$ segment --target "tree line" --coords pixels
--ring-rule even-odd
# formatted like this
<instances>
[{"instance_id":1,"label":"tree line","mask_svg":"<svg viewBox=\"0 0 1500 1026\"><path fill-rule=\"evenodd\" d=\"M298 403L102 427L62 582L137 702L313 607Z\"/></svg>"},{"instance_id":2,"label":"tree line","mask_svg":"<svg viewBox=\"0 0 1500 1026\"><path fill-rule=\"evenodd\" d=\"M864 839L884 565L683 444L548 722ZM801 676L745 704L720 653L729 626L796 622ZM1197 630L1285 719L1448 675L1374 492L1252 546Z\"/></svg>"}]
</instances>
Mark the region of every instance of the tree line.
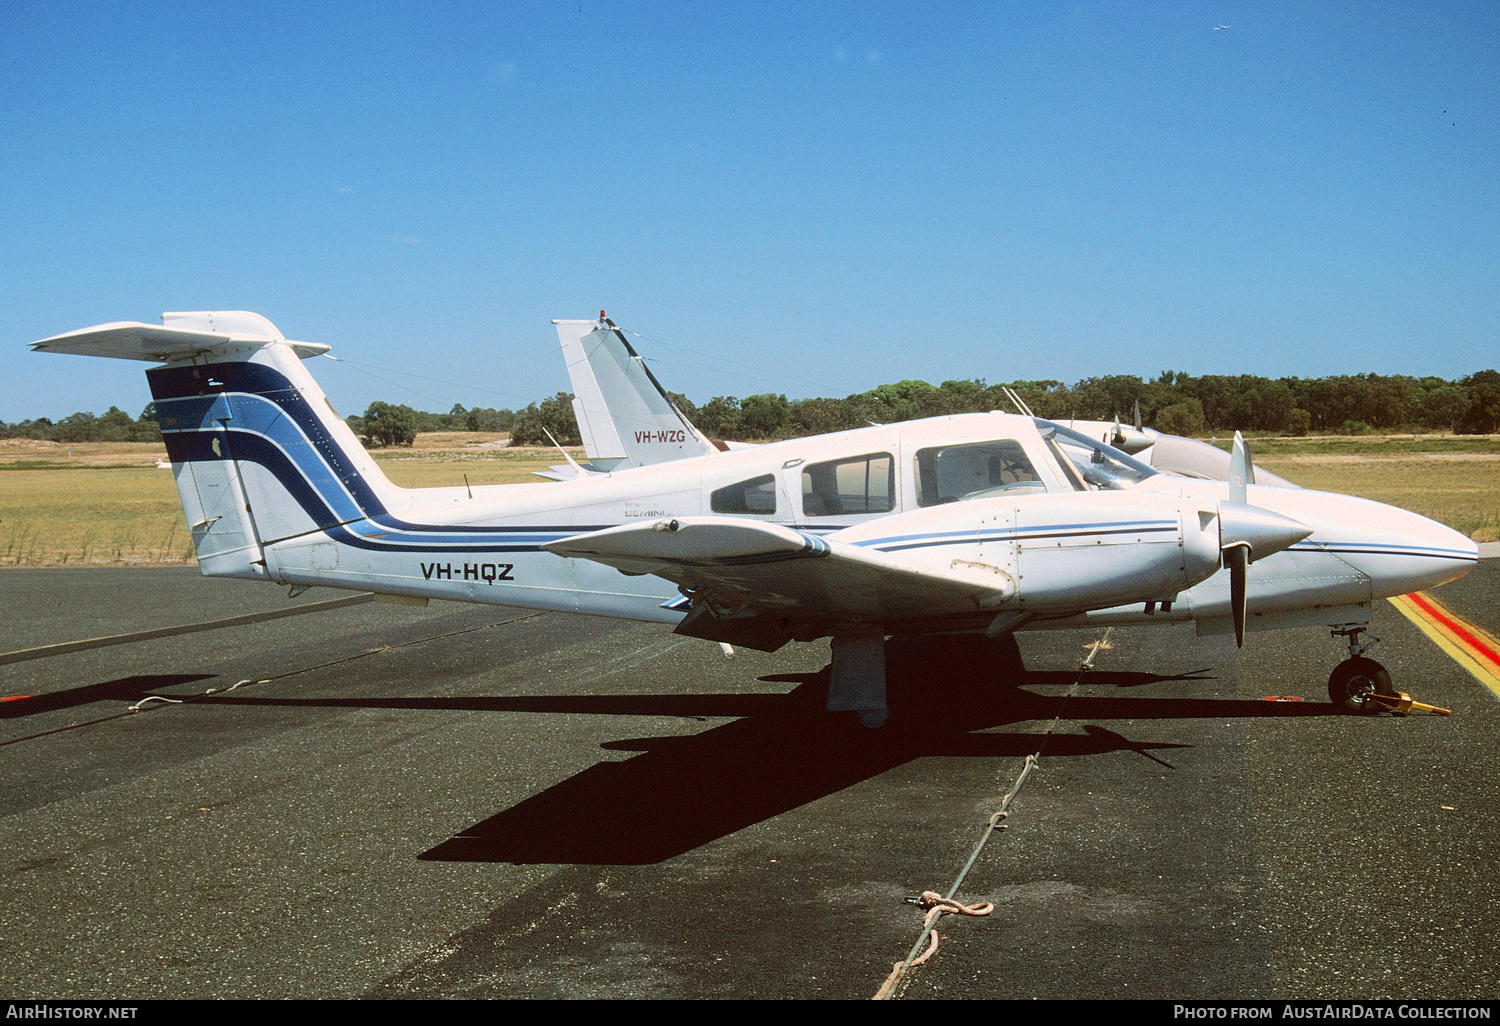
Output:
<instances>
[{"instance_id":1,"label":"tree line","mask_svg":"<svg viewBox=\"0 0 1500 1026\"><path fill-rule=\"evenodd\" d=\"M845 397L790 400L782 393L715 397L700 405L675 392L671 396L694 424L712 439L755 441L802 436L939 415L1013 409L1003 389L1014 389L1038 416L1050 419L1131 420L1138 401L1146 427L1188 436L1237 430L1291 434L1421 430L1484 434L1500 432L1500 372L1490 368L1455 381L1440 378L1374 374L1272 379L1254 375L1194 375L1166 370L1150 381L1129 374L1086 378L1071 385L1055 380L1025 380L990 386L980 379L952 380L935 385L919 380L904 380ZM378 401L347 421L368 446L410 445L419 431L510 432L512 445L549 445L548 433L563 445L578 445L580 437L568 393L561 392L520 410L454 407L444 415ZM152 405L136 419L113 406L102 417L80 411L55 423L45 418L0 425L0 437L38 438L61 442L106 441L152 441L160 438Z\"/></svg>"},{"instance_id":2,"label":"tree line","mask_svg":"<svg viewBox=\"0 0 1500 1026\"><path fill-rule=\"evenodd\" d=\"M767 393L744 397L718 396L699 406L674 393L673 397L696 426L711 438L750 441L803 436L920 418L992 410L1014 410L1004 390L1013 389L1037 416L1049 419L1132 420L1137 402L1145 425L1165 432L1190 436L1239 430L1293 435L1417 430L1489 434L1500 430L1500 372L1485 369L1455 382L1435 377L1345 375L1311 379L1292 377L1273 379L1252 375L1194 375L1166 370L1150 381L1129 374L1087 378L1071 385L1055 380L1024 380L990 386L980 379L952 380L935 385L919 380L903 380L842 398L822 397L791 401L783 394ZM549 402L554 416L572 418L563 392Z\"/></svg>"},{"instance_id":3,"label":"tree line","mask_svg":"<svg viewBox=\"0 0 1500 1026\"><path fill-rule=\"evenodd\" d=\"M581 445L581 436L571 404L572 394L558 391L554 396L520 410L479 408L466 409L458 403L446 414L427 413L405 405L394 405L379 401L371 403L363 415L346 417L346 422L367 446L374 448L412 444L419 432L441 431L506 432L510 434L510 444L517 446L546 446L552 444L548 434L564 445ZM674 399L691 406L685 397L673 393Z\"/></svg>"},{"instance_id":4,"label":"tree line","mask_svg":"<svg viewBox=\"0 0 1500 1026\"><path fill-rule=\"evenodd\" d=\"M45 417L25 420L10 424L0 421L0 438L22 438L69 443L104 441L154 442L162 439L153 404L147 405L138 418L134 418L113 405L101 417L89 412L76 412L55 422Z\"/></svg>"},{"instance_id":5,"label":"tree line","mask_svg":"<svg viewBox=\"0 0 1500 1026\"><path fill-rule=\"evenodd\" d=\"M345 419L368 446L410 444L417 432L442 431L509 432L515 424L516 413L508 409L466 408L457 404L446 414L414 410L410 406L373 402L362 416L353 416ZM101 417L88 412L76 412L58 421L43 417L8 424L0 420L0 438L22 438L69 443L109 441L156 442L162 440L153 402L135 419L113 405Z\"/></svg>"}]
</instances>

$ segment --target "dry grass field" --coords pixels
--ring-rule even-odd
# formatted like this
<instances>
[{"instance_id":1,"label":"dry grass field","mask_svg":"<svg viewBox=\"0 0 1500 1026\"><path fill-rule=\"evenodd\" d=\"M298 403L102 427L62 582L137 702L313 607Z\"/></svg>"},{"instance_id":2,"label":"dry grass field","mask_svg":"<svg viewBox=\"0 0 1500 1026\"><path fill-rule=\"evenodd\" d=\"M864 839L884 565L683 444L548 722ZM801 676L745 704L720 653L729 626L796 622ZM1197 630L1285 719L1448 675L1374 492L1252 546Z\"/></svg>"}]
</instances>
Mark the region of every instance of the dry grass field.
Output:
<instances>
[{"instance_id":1,"label":"dry grass field","mask_svg":"<svg viewBox=\"0 0 1500 1026\"><path fill-rule=\"evenodd\" d=\"M166 456L163 446L134 443L86 443L69 447L60 443L0 438L0 566L193 563L192 547L170 469L156 467ZM471 485L539 481L530 473L562 461L556 450L505 447L506 435L454 432L421 435L413 447L376 452L375 458L393 482L406 487L463 486L466 476ZM583 460L582 450L571 450L576 459Z\"/></svg>"},{"instance_id":2,"label":"dry grass field","mask_svg":"<svg viewBox=\"0 0 1500 1026\"><path fill-rule=\"evenodd\" d=\"M192 550L170 470L155 466L166 454L160 446L134 443L91 443L72 446L23 440L0 440L0 566L191 563ZM1357 437L1252 439L1251 445L1261 465L1307 487L1351 493L1401 506L1443 521L1480 541L1500 540L1500 436L1455 438L1440 436ZM395 483L410 487L475 485L538 481L530 473L561 461L555 450L505 447L504 435L450 432L420 435L414 447L376 452L376 460Z\"/></svg>"},{"instance_id":3,"label":"dry grass field","mask_svg":"<svg viewBox=\"0 0 1500 1026\"><path fill-rule=\"evenodd\" d=\"M1500 541L1500 436L1402 435L1390 436L1366 435L1299 438L1262 438L1249 441L1258 464L1304 487L1353 494L1412 510L1451 526L1477 541Z\"/></svg>"}]
</instances>

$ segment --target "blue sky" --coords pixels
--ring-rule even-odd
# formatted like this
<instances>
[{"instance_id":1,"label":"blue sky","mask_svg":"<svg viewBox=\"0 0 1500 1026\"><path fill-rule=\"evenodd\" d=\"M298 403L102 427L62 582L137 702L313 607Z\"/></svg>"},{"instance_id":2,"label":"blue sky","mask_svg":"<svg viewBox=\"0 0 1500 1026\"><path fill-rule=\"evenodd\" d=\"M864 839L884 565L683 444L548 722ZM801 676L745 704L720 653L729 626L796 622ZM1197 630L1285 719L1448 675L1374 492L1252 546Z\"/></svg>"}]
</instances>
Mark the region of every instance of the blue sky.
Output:
<instances>
[{"instance_id":1,"label":"blue sky","mask_svg":"<svg viewBox=\"0 0 1500 1026\"><path fill-rule=\"evenodd\" d=\"M699 3L81 4L10 0L0 5L0 332L6 341L0 420L145 406L144 365L27 353L24 342L108 320L155 321L163 309L250 309L269 316L290 337L331 343L348 364L320 360L314 372L346 414L378 398L429 408L520 405L568 387L549 319L609 312L636 340L665 384L701 401L718 394L840 394L903 378L1060 378L1176 370L1310 376L1367 371L1458 376L1500 363L1500 12L1496 3L703 4Z\"/></svg>"}]
</instances>

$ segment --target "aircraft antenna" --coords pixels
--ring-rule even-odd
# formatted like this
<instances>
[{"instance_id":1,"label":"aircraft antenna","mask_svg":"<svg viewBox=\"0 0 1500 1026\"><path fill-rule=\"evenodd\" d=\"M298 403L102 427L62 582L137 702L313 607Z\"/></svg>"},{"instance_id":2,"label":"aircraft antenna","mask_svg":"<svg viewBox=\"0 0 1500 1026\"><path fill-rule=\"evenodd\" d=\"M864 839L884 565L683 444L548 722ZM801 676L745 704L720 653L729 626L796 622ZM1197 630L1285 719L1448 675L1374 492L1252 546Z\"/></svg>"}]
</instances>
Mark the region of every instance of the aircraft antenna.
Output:
<instances>
[{"instance_id":1,"label":"aircraft antenna","mask_svg":"<svg viewBox=\"0 0 1500 1026\"><path fill-rule=\"evenodd\" d=\"M1019 413L1029 417L1036 417L1029 407L1015 390L1009 386L1002 386L1005 394L1013 404Z\"/></svg>"},{"instance_id":2,"label":"aircraft antenna","mask_svg":"<svg viewBox=\"0 0 1500 1026\"><path fill-rule=\"evenodd\" d=\"M581 476L587 474L581 467L561 445L552 434L543 426L543 432L563 456L567 463Z\"/></svg>"}]
</instances>

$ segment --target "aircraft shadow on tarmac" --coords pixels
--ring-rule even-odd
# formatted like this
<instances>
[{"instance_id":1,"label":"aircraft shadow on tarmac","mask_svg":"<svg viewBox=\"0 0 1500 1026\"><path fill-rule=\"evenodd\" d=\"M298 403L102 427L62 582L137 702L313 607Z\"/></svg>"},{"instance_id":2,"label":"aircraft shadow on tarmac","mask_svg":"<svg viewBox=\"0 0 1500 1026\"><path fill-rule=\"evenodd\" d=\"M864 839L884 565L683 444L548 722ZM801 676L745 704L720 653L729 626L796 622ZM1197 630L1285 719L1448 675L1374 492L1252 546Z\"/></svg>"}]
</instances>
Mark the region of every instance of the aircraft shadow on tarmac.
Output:
<instances>
[{"instance_id":1,"label":"aircraft shadow on tarmac","mask_svg":"<svg viewBox=\"0 0 1500 1026\"><path fill-rule=\"evenodd\" d=\"M1095 724L1046 736L1046 726L1060 712L1066 721L1333 715L1332 705L1212 699L1075 696L1065 704L1059 694L1035 694L1025 686L1070 685L1077 673L1026 671L1014 643L997 646L951 638L938 643L893 639L888 650L891 722L879 731L865 730L849 715L823 711L829 670L764 678L799 685L787 694L588 696L364 700L353 703L365 706L738 718L695 734L615 740L603 745L610 750L642 753L625 761L600 763L477 824L419 856L433 861L634 865L660 862L925 756L1023 757L1043 749L1048 758L1132 751L1170 769L1153 751L1188 745L1136 742ZM1101 685L1126 689L1164 681L1212 680L1201 671L1173 676L1096 670L1087 676L1089 691ZM1034 721L1036 731L988 733L991 728Z\"/></svg>"},{"instance_id":2,"label":"aircraft shadow on tarmac","mask_svg":"<svg viewBox=\"0 0 1500 1026\"><path fill-rule=\"evenodd\" d=\"M939 643L893 638L888 649L889 724L874 732L857 725L852 714L828 714L824 709L829 672L769 675L762 680L799 685L786 694L724 694L286 699L228 695L201 700L208 704L456 710L736 719L694 734L606 741L605 749L642 753L625 761L600 763L481 822L418 856L423 860L533 864L640 865L658 863L917 759L930 756L1023 757L1043 749L1048 758L1133 751L1170 770L1170 763L1151 752L1191 745L1136 742L1096 724L1046 735L1047 724L1060 713L1064 721L1251 718L1336 715L1334 706L1324 703L1281 704L1257 700L1075 696L1064 704L1060 693L1038 694L1025 687L1072 684L1077 672L1026 671L1017 649L948 638ZM1092 671L1086 685L1131 688L1159 682L1214 680L1203 671L1174 675ZM992 728L1035 721L1036 731L987 733Z\"/></svg>"},{"instance_id":3,"label":"aircraft shadow on tarmac","mask_svg":"<svg viewBox=\"0 0 1500 1026\"><path fill-rule=\"evenodd\" d=\"M646 864L659 862L858 783L917 758L932 756L1023 757L1044 748L1046 757L1079 756L1131 750L1170 768L1149 750L1181 748L1189 745L1135 742L1098 725L1046 736L1046 725L1061 711L1065 720L1272 716L1332 714L1332 706L1283 705L1258 701L1074 697L1064 705L1060 695L1028 692L1025 685L1070 685L1077 673L1026 672L1014 644L997 649L950 638L938 645L903 639L888 648L890 722L878 731L865 730L848 714L829 715L823 707L830 670L763 678L800 685L783 696L756 695L739 720L692 735L607 742L606 749L644 753L626 761L599 764L477 824L420 856L430 860L529 863ZM1089 686L1134 687L1167 680L1209 680L1201 672L1171 677L1140 673L1090 673ZM684 714L725 714L694 695L665 701ZM598 698L595 709L620 713L639 711L631 698ZM1036 720L1036 732L982 733L987 729ZM578 707L569 699L530 699L527 708Z\"/></svg>"},{"instance_id":4,"label":"aircraft shadow on tarmac","mask_svg":"<svg viewBox=\"0 0 1500 1026\"><path fill-rule=\"evenodd\" d=\"M0 704L0 719L18 718L106 701L138 701L153 693L166 688L209 678L212 674L161 674L157 675L136 675L93 684L30 696L14 697Z\"/></svg>"}]
</instances>

